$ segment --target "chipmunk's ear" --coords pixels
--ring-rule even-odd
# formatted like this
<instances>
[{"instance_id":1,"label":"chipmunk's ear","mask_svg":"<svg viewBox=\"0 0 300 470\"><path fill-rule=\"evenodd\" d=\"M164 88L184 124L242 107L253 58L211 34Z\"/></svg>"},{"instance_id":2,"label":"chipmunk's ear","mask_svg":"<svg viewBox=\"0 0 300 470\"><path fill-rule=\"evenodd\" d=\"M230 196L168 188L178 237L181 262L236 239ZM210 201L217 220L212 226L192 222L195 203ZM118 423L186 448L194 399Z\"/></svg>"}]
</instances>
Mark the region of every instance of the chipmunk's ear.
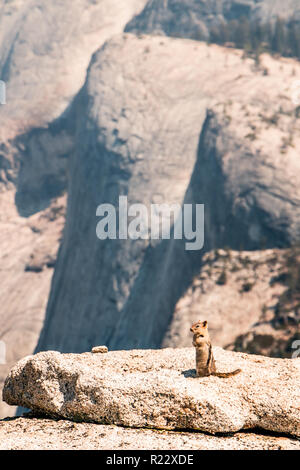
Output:
<instances>
[{"instance_id":1,"label":"chipmunk's ear","mask_svg":"<svg viewBox=\"0 0 300 470\"><path fill-rule=\"evenodd\" d=\"M203 321L202 324L202 326L206 328L207 326L207 321Z\"/></svg>"}]
</instances>

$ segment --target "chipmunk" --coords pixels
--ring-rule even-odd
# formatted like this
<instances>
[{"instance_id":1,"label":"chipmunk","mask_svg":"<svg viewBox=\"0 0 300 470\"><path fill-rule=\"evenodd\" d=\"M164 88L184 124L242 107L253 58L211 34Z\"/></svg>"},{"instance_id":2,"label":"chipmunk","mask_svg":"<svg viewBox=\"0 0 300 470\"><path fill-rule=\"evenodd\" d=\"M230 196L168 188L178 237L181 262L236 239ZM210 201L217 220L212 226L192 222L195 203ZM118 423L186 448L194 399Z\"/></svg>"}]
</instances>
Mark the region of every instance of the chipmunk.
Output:
<instances>
[{"instance_id":1,"label":"chipmunk","mask_svg":"<svg viewBox=\"0 0 300 470\"><path fill-rule=\"evenodd\" d=\"M193 345L196 349L196 377L203 377L212 375L223 378L227 378L235 375L241 372L241 369L237 369L231 372L226 373L216 371L216 367L215 362L213 355L212 346L208 331L208 325L207 321L198 321L191 326L190 330L193 334Z\"/></svg>"}]
</instances>

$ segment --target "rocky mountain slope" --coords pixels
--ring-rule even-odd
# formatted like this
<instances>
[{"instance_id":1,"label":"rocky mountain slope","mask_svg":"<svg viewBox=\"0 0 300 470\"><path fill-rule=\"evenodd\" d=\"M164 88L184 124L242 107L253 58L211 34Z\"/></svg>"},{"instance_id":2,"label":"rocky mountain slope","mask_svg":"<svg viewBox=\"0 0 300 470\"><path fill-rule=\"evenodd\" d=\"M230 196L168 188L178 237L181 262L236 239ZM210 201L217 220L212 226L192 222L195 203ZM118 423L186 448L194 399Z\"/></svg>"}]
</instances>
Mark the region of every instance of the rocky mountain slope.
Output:
<instances>
[{"instance_id":1,"label":"rocky mountain slope","mask_svg":"<svg viewBox=\"0 0 300 470\"><path fill-rule=\"evenodd\" d=\"M5 357L1 358L0 373L0 381L1 387L8 372L18 359L32 352L36 345L43 323L57 251L62 234L65 221L64 213L66 202L65 196L61 196L46 209L28 218L21 218L16 210L13 199L13 190L0 193L0 244L1 248L0 255L1 262L0 271L1 299L0 312L0 339L5 345ZM5 417L15 412L12 408L0 401L0 414Z\"/></svg>"},{"instance_id":2,"label":"rocky mountain slope","mask_svg":"<svg viewBox=\"0 0 300 470\"><path fill-rule=\"evenodd\" d=\"M67 352L88 350L94 344L104 343L113 348L158 347L162 344L176 304L201 268L201 258L204 251L226 246L237 250L283 247L298 240L300 232L300 196L298 178L300 166L297 149L300 143L300 126L296 107L291 100L291 87L300 70L299 62L288 59L273 59L265 54L259 67L252 59L244 59L241 52L187 40L145 36L124 35L110 41L94 55L77 105L76 150L70 162L71 172L66 230L55 273L44 327L36 350L55 349ZM185 240L99 240L96 235L96 208L103 202L118 206L118 195L128 195L128 204L139 202L149 207L152 202L205 203L205 245L202 251L186 251Z\"/></svg>"},{"instance_id":3,"label":"rocky mountain slope","mask_svg":"<svg viewBox=\"0 0 300 470\"><path fill-rule=\"evenodd\" d=\"M3 397L8 404L26 406L38 415L58 420L62 418L81 423L91 422L100 424L102 433L98 446L102 448L109 443L120 445L126 435L129 439L125 448L138 447L131 440L140 435L139 446L151 445L172 447L176 443L184 448L194 445L198 448L226 448L229 443L225 435L246 430L256 430L257 436L243 436L239 443L239 435L232 434L230 444L235 448L261 448L285 445L289 448L297 448L296 437L300 435L299 400L300 359L273 359L260 356L225 351L214 347L217 369L226 371L240 366L242 373L230 378L209 377L195 378L195 355L194 348L169 349L159 350L112 351L104 354L62 354L51 351L24 358L14 367L5 381ZM20 434L16 427L33 430L28 420L0 422L0 434L8 430L1 448L9 446L23 448L43 446L45 441L44 434L48 428L63 439L62 447L66 446L64 435L66 428L71 430L72 442L69 438L69 447L78 446L76 439L79 433L87 432L87 439L79 445L95 446L94 435L96 426L82 426L34 420L32 424L38 433L30 444ZM162 439L155 433L145 433L145 427L155 430L196 431L223 435L215 439L201 435L186 434L191 438L189 444L175 434L166 442L166 435ZM52 438L47 447L61 446ZM276 436L263 438L263 433L277 432ZM135 428L135 432L125 431L122 427ZM115 431L110 425L122 426ZM12 444L12 433L16 441ZM45 424L43 431L39 428Z\"/></svg>"},{"instance_id":4,"label":"rocky mountain slope","mask_svg":"<svg viewBox=\"0 0 300 470\"><path fill-rule=\"evenodd\" d=\"M201 269L182 298L178 301L170 324L163 342L163 346L182 347L190 346L190 339L187 333L191 324L202 318L207 319L213 343L231 349L270 356L290 358L299 345L300 335L299 297L300 275L299 248L291 249L274 249L254 251L247 251L217 250L207 253L203 257Z\"/></svg>"},{"instance_id":5,"label":"rocky mountain slope","mask_svg":"<svg viewBox=\"0 0 300 470\"><path fill-rule=\"evenodd\" d=\"M52 1L46 2L35 0L26 1L18 0L6 1L0 0L0 79L6 82L6 104L0 106L0 273L1 293L0 316L0 341L6 342L6 364L0 364L0 387L9 369L16 360L33 351L43 322L54 264L63 229L68 174L67 162L74 145L72 121L68 109L84 82L87 68L92 54L110 36L121 32L127 22L144 7L145 0L130 0L122 3L111 0ZM0 417L14 412L0 402Z\"/></svg>"},{"instance_id":6,"label":"rocky mountain slope","mask_svg":"<svg viewBox=\"0 0 300 470\"><path fill-rule=\"evenodd\" d=\"M256 21L262 24L271 23L275 21L277 17L287 20L293 17L296 20L300 21L300 9L298 0L288 0L283 4L281 0L194 0L149 0L142 12L130 21L127 25L125 31L130 32L139 33L164 34L168 36L174 36L198 39L210 39L212 30L220 28L221 25L226 24L233 20L240 21L244 16L250 21Z\"/></svg>"}]
</instances>

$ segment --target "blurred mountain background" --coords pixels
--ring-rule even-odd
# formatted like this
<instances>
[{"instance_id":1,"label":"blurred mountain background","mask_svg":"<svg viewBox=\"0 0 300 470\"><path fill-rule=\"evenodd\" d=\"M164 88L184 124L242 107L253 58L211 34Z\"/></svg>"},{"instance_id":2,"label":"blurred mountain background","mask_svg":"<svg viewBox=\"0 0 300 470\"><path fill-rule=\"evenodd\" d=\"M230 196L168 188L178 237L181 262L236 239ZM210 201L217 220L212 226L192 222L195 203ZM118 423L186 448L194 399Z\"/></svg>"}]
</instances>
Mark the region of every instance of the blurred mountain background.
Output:
<instances>
[{"instance_id":1,"label":"blurred mountain background","mask_svg":"<svg viewBox=\"0 0 300 470\"><path fill-rule=\"evenodd\" d=\"M80 0L76 1L0 0L0 79L6 83L6 105L0 105L0 339L6 346L5 364L0 364L0 387L12 365L20 358L39 350L51 349L67 352L89 351L93 345L105 344L112 349L178 347L190 345L189 324L200 318L208 320L214 344L230 349L279 357L292 357L294 341L300 340L299 321L300 313L300 103L294 88L300 80L300 6L298 0L222 0ZM205 204L205 244L201 251L185 251L185 240L99 240L96 236L96 208L102 203L118 204L119 195L127 195L129 203ZM15 411L0 401L0 416L7 416Z\"/></svg>"}]
</instances>

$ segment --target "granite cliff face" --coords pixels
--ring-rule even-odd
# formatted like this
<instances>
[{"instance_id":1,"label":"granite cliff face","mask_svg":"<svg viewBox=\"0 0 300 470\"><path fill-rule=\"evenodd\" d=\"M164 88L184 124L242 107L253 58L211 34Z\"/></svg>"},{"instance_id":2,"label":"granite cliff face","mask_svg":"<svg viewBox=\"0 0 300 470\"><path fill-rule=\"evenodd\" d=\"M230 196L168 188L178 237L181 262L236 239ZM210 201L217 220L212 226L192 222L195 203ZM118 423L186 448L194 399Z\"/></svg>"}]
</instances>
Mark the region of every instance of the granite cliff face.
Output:
<instances>
[{"instance_id":1,"label":"granite cliff face","mask_svg":"<svg viewBox=\"0 0 300 470\"><path fill-rule=\"evenodd\" d=\"M0 273L1 296L0 315L0 342L5 344L5 353L3 358L1 355L0 376L0 383L1 387L9 370L17 360L34 350L42 327L57 251L62 234L65 220L66 197L62 196L52 202L49 208L28 218L21 218L17 212L13 199L13 190L0 193L0 241L1 251L0 258L1 262ZM15 412L12 408L0 401L0 415L7 416Z\"/></svg>"},{"instance_id":2,"label":"granite cliff face","mask_svg":"<svg viewBox=\"0 0 300 470\"><path fill-rule=\"evenodd\" d=\"M0 79L6 82L6 104L0 106L0 274L1 294L0 317L0 340L6 344L5 364L0 366L0 384L15 361L34 350L39 336L44 317L56 255L63 229L68 175L67 161L74 148L74 133L73 118L69 111L72 102L84 82L87 68L92 54L111 35L121 32L127 22L145 6L144 0L130 0L122 3L111 0L92 1L86 0L60 2L55 0L50 2L13 0L9 2L0 0ZM1 402L0 416L15 412Z\"/></svg>"},{"instance_id":3,"label":"granite cliff face","mask_svg":"<svg viewBox=\"0 0 300 470\"><path fill-rule=\"evenodd\" d=\"M110 41L93 56L85 84L77 101L76 151L72 157L66 232L60 252L48 305L46 319L37 350L84 351L94 344L105 343L112 348L161 347L176 304L201 268L202 251L192 252L185 250L185 240L99 240L96 236L96 207L103 202L117 206L119 194L128 196L128 203L142 203L149 207L152 202L205 204L205 251L226 246L236 249L254 249L282 247L294 242L299 238L300 221L299 162L297 151L300 135L296 109L290 98L294 76L300 76L299 63L286 59L276 60L264 55L260 67L250 59L245 60L240 52L190 41L146 36L123 35Z\"/></svg>"}]
</instances>

